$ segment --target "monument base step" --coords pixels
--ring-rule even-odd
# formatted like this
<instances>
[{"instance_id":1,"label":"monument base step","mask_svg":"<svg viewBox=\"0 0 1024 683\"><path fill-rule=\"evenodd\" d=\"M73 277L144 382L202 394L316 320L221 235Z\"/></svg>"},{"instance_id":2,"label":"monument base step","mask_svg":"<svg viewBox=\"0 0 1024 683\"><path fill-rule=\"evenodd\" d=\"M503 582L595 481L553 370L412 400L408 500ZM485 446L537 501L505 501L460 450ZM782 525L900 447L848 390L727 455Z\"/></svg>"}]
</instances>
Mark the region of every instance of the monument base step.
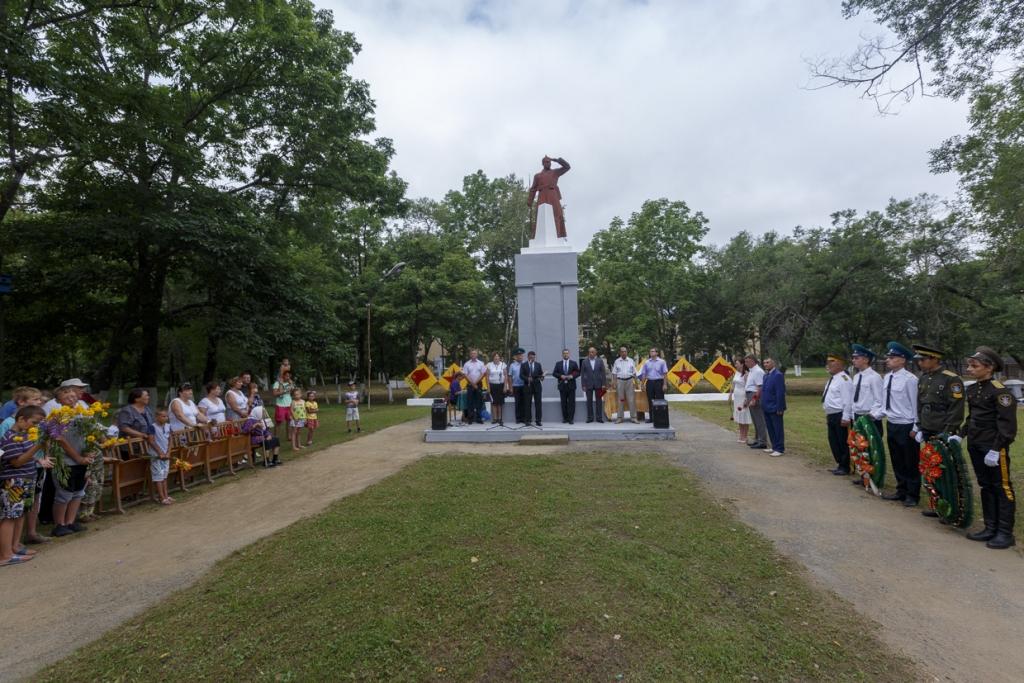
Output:
<instances>
[{"instance_id":1,"label":"monument base step","mask_svg":"<svg viewBox=\"0 0 1024 683\"><path fill-rule=\"evenodd\" d=\"M513 424L502 427L491 425L456 425L443 430L424 430L424 442L498 443L519 442L525 445L538 445L540 439L558 438L561 444L579 441L623 441L676 439L675 428L655 429L652 424L624 422L618 425L607 421L603 423L593 423L577 422L573 425L545 422L541 428Z\"/></svg>"}]
</instances>

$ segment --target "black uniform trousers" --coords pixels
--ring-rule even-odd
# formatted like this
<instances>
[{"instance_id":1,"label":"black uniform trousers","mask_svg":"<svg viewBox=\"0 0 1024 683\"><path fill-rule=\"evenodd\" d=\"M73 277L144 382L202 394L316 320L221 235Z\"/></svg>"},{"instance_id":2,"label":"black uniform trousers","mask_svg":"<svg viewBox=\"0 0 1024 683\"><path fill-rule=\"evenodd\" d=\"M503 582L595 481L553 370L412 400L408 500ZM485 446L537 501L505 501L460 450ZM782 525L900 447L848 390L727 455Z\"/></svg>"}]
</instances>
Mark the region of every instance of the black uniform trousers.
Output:
<instances>
[{"instance_id":1,"label":"black uniform trousers","mask_svg":"<svg viewBox=\"0 0 1024 683\"><path fill-rule=\"evenodd\" d=\"M999 464L995 467L990 467L984 463L985 456L992 449L990 445L975 444L968 440L967 448L978 483L983 495L987 493L994 496L1000 507L1000 516L1008 502L1012 508L1015 503L1015 495L1010 476L1010 462L1009 449L1005 448L1000 451ZM1012 521L1009 528L1012 529Z\"/></svg>"},{"instance_id":2,"label":"black uniform trousers","mask_svg":"<svg viewBox=\"0 0 1024 683\"><path fill-rule=\"evenodd\" d=\"M525 385L522 386L513 386L513 395L515 406L515 418L517 423L523 423L526 409L526 398Z\"/></svg>"},{"instance_id":3,"label":"black uniform trousers","mask_svg":"<svg viewBox=\"0 0 1024 683\"><path fill-rule=\"evenodd\" d=\"M921 475L919 468L920 446L911 435L913 425L909 424L903 425L887 422L886 429L886 440L894 474L897 481L896 493L903 499L916 502L920 499Z\"/></svg>"},{"instance_id":4,"label":"black uniform trousers","mask_svg":"<svg viewBox=\"0 0 1024 683\"><path fill-rule=\"evenodd\" d=\"M533 401L537 424L542 423L542 385L540 380L537 379L532 382L528 382L524 387L524 420L527 425L533 422L530 402Z\"/></svg>"},{"instance_id":5,"label":"black uniform trousers","mask_svg":"<svg viewBox=\"0 0 1024 683\"><path fill-rule=\"evenodd\" d=\"M848 441L848 427L842 425L843 416L843 412L827 413L827 418L828 440L833 457L837 464L838 468L850 471L850 462Z\"/></svg>"}]
</instances>

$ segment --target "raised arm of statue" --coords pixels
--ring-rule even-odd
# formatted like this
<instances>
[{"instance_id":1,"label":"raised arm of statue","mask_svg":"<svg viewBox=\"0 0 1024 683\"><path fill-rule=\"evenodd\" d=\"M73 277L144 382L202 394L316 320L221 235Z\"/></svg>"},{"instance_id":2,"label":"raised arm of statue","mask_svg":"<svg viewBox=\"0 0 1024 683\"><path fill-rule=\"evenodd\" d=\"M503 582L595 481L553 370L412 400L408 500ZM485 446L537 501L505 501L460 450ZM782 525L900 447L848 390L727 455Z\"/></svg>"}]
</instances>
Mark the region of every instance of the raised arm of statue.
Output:
<instances>
[{"instance_id":1,"label":"raised arm of statue","mask_svg":"<svg viewBox=\"0 0 1024 683\"><path fill-rule=\"evenodd\" d=\"M568 162L561 158L554 159L554 161L560 165L559 169L555 170L555 173L559 176L563 175L570 170L570 166Z\"/></svg>"}]
</instances>

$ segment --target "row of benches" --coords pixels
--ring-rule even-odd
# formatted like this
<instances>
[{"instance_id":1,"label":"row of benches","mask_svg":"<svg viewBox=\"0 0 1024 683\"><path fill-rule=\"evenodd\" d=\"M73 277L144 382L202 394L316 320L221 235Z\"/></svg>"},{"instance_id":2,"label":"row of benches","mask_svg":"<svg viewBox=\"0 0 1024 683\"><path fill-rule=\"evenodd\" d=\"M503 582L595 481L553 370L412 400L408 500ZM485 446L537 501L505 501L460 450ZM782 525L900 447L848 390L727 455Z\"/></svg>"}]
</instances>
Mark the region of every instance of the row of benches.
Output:
<instances>
[{"instance_id":1,"label":"row of benches","mask_svg":"<svg viewBox=\"0 0 1024 683\"><path fill-rule=\"evenodd\" d=\"M184 491L193 486L203 483L213 483L214 479L225 475L234 476L240 467L254 467L256 458L264 459L268 456L264 447L250 445L250 435L241 431L245 419L171 432L169 454L172 463L176 458L192 466L189 470L172 468L168 476L169 488L176 481L176 490ZM122 444L108 446L103 453L104 457L114 460L108 466L104 485L109 487L113 509L105 510L101 499L99 511L125 514L125 508L149 500L156 502L155 489L151 474L151 461L147 441L141 438L130 438ZM122 459L126 450L128 459Z\"/></svg>"}]
</instances>

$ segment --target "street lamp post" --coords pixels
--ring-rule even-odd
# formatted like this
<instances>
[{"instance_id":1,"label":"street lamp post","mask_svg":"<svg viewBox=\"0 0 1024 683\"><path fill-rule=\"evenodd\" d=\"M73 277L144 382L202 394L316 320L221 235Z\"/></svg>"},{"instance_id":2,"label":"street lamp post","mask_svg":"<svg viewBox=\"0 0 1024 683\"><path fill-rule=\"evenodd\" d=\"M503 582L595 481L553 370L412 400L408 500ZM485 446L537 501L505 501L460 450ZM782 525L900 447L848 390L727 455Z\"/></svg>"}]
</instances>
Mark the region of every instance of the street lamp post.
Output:
<instances>
[{"instance_id":1,"label":"street lamp post","mask_svg":"<svg viewBox=\"0 0 1024 683\"><path fill-rule=\"evenodd\" d=\"M367 365L367 377L366 381L367 403L367 412L370 412L371 400L371 303L374 292L370 293L366 304L367 318L367 347L366 351ZM378 284L382 284L400 273L406 265L405 262L399 262L390 269L381 279Z\"/></svg>"}]
</instances>

